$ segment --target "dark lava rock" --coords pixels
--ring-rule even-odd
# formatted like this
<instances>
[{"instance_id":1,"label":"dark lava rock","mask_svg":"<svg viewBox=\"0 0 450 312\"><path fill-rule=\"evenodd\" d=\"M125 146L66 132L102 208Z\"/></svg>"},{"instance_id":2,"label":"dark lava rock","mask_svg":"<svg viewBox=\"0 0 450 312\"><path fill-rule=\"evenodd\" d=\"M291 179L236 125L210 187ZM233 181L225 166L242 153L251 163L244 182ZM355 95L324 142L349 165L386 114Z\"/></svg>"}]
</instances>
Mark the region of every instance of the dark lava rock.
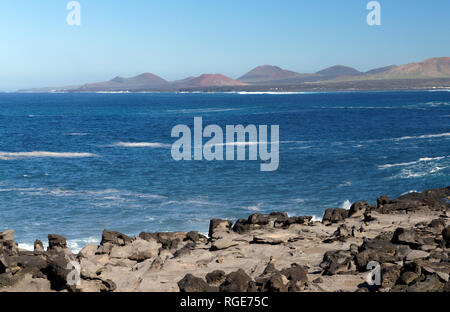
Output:
<instances>
[{"instance_id":1,"label":"dark lava rock","mask_svg":"<svg viewBox=\"0 0 450 312\"><path fill-rule=\"evenodd\" d=\"M208 284L213 284L215 285L223 283L226 277L226 275L224 271L219 270L215 270L215 271L208 273L205 277Z\"/></svg>"},{"instance_id":2,"label":"dark lava rock","mask_svg":"<svg viewBox=\"0 0 450 312\"><path fill-rule=\"evenodd\" d=\"M255 284L249 276L241 269L238 270L227 275L225 280L220 286L220 292L254 292L257 290Z\"/></svg>"},{"instance_id":3,"label":"dark lava rock","mask_svg":"<svg viewBox=\"0 0 450 312\"><path fill-rule=\"evenodd\" d=\"M351 217L362 217L367 209L368 207L368 206L367 202L363 201L359 202L357 202L352 204L350 208L348 216Z\"/></svg>"},{"instance_id":4,"label":"dark lava rock","mask_svg":"<svg viewBox=\"0 0 450 312\"><path fill-rule=\"evenodd\" d=\"M329 208L331 209L326 209L326 210L322 219L323 224L324 223L337 223L342 221L348 218L349 212L348 210L341 208Z\"/></svg>"},{"instance_id":5,"label":"dark lava rock","mask_svg":"<svg viewBox=\"0 0 450 312\"><path fill-rule=\"evenodd\" d=\"M143 239L148 241L152 240L156 240L156 242L161 244L163 249L173 250L178 248L178 247L182 241L187 239L187 234L183 232L156 232L152 233L142 232L138 236ZM200 234L199 237L200 239Z\"/></svg>"},{"instance_id":6,"label":"dark lava rock","mask_svg":"<svg viewBox=\"0 0 450 312\"><path fill-rule=\"evenodd\" d=\"M211 236L215 233L214 232L223 230L228 231L226 230L231 230L232 225L232 221L228 220L220 219L212 219L211 221L210 219L209 232L209 237L213 237Z\"/></svg>"},{"instance_id":7,"label":"dark lava rock","mask_svg":"<svg viewBox=\"0 0 450 312\"><path fill-rule=\"evenodd\" d=\"M388 197L389 196L383 195L377 199L377 207L380 208L381 208L381 206L385 205L389 203L390 203L390 198Z\"/></svg>"},{"instance_id":8,"label":"dark lava rock","mask_svg":"<svg viewBox=\"0 0 450 312\"><path fill-rule=\"evenodd\" d=\"M322 261L320 266L323 270L323 274L328 275L334 275L340 273L347 273L353 271L353 258L350 252L351 251L338 250L334 251L329 251L325 253Z\"/></svg>"},{"instance_id":9,"label":"dark lava rock","mask_svg":"<svg viewBox=\"0 0 450 312\"><path fill-rule=\"evenodd\" d=\"M449 248L450 246L450 226L447 226L442 232L443 239L446 244L446 247Z\"/></svg>"},{"instance_id":10,"label":"dark lava rock","mask_svg":"<svg viewBox=\"0 0 450 312\"><path fill-rule=\"evenodd\" d=\"M62 248L67 248L67 244L66 239L62 236L54 234L49 234L48 237L49 249Z\"/></svg>"},{"instance_id":11,"label":"dark lava rock","mask_svg":"<svg viewBox=\"0 0 450 312\"><path fill-rule=\"evenodd\" d=\"M102 239L100 245L110 244L115 245L123 246L127 244L132 242L132 238L120 232L107 230L105 229L102 234Z\"/></svg>"},{"instance_id":12,"label":"dark lava rock","mask_svg":"<svg viewBox=\"0 0 450 312\"><path fill-rule=\"evenodd\" d=\"M181 292L209 292L212 290L210 286L202 279L198 277L196 277L191 274L186 274L185 277L178 282L178 285Z\"/></svg>"}]
</instances>

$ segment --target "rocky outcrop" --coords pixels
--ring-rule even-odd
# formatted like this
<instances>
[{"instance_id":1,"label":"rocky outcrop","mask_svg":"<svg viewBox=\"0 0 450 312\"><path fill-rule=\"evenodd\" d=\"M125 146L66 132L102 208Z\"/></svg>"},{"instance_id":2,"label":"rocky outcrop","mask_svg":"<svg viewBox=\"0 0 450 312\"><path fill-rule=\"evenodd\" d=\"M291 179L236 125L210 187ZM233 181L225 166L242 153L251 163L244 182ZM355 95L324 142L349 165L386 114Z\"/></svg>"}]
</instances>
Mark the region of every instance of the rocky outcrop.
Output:
<instances>
[{"instance_id":1,"label":"rocky outcrop","mask_svg":"<svg viewBox=\"0 0 450 312\"><path fill-rule=\"evenodd\" d=\"M233 224L231 220L211 219L208 238L197 232L143 232L133 237L116 231L104 230L100 244L87 245L77 255L68 250L66 238L53 234L48 235L48 248L39 240L35 241L33 251L20 250L14 239L14 230L0 231L0 291L79 291L83 292L118 291L246 292L352 291L405 291L412 292L435 291L449 291L450 259L450 222L446 212L450 208L449 191L448 187L439 189L407 194L396 199L381 196L374 205L362 201L352 204L349 210L339 208L326 210L322 222L312 222L310 216L289 216L281 211L267 214L255 213L244 219L239 219ZM369 283L368 273L379 274L379 283Z\"/></svg>"}]
</instances>

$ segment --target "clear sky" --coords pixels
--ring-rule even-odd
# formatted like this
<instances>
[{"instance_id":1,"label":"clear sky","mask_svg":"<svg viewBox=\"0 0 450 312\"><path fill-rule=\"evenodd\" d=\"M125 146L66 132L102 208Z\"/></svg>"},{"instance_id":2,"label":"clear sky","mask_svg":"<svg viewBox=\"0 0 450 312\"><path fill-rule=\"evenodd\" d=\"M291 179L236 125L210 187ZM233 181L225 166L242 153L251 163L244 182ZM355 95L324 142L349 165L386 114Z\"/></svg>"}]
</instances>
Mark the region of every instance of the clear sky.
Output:
<instances>
[{"instance_id":1,"label":"clear sky","mask_svg":"<svg viewBox=\"0 0 450 312\"><path fill-rule=\"evenodd\" d=\"M393 64L399 65L437 56L450 56L450 0L381 0L381 26L368 26L366 22L368 0L105 0L81 0L81 26L69 26L66 22L68 0L0 0L0 90L14 90L20 88L69 85L108 80L116 76L133 76L143 72L152 72L170 81L204 73L221 73L236 78L258 65L269 64L303 73L314 72L335 64L343 64L362 70Z\"/></svg>"}]
</instances>

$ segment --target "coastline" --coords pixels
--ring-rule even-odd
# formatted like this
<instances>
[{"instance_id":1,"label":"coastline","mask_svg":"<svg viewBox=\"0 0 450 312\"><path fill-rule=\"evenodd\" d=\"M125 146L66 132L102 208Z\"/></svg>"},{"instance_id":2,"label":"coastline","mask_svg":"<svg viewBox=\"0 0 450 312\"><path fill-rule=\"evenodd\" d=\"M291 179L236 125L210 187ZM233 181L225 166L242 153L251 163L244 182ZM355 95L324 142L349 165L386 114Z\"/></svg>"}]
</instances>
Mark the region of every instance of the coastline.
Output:
<instances>
[{"instance_id":1,"label":"coastline","mask_svg":"<svg viewBox=\"0 0 450 312\"><path fill-rule=\"evenodd\" d=\"M10 230L0 233L0 291L79 291L86 292L109 291L169 291L224 292L311 291L315 292L356 291L449 291L450 259L450 221L446 213L450 207L450 187L405 194L394 200L382 195L374 205L363 202L353 203L349 210L341 208L327 209L321 221L313 221L311 216L290 217L281 211L265 215L257 213L236 221L216 219L210 221L208 237L196 232L179 232L141 233L134 237L108 230L103 231L101 243L88 245L77 254L73 254L67 247L67 240L62 236L50 234L47 251L39 240L34 243L34 251L20 250L14 240L14 232ZM366 279L369 272L368 265L371 261L379 262L381 273L381 285L369 285ZM72 260L80 265L80 285L73 285L66 279L71 271L67 267Z\"/></svg>"}]
</instances>

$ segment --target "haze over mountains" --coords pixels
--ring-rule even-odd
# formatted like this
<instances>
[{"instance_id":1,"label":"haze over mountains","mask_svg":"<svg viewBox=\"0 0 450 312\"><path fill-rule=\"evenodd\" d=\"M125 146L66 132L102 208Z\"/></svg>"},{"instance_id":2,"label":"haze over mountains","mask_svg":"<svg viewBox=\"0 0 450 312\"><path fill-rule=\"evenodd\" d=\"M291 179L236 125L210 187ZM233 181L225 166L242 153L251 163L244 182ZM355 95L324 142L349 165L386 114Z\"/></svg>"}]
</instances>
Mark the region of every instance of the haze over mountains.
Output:
<instances>
[{"instance_id":1,"label":"haze over mountains","mask_svg":"<svg viewBox=\"0 0 450 312\"><path fill-rule=\"evenodd\" d=\"M146 73L130 78L116 77L108 81L102 82L85 84L80 87L69 88L56 88L56 91L91 92L148 91L211 90L215 88L223 89L224 88L242 90L248 89L252 90L256 89L261 90L283 87L292 89L296 86L301 87L326 83L330 84L342 82L352 82L390 80L420 80L450 78L450 57L429 58L422 62L412 63L400 66L392 65L373 69L365 72L343 65L332 66L314 73L299 73L271 65L258 66L242 76L235 80L221 74L206 74L196 77L190 77L181 80L170 82L151 73ZM24 91L37 91L37 89L21 90ZM44 88L42 92L48 92L48 88Z\"/></svg>"}]
</instances>

